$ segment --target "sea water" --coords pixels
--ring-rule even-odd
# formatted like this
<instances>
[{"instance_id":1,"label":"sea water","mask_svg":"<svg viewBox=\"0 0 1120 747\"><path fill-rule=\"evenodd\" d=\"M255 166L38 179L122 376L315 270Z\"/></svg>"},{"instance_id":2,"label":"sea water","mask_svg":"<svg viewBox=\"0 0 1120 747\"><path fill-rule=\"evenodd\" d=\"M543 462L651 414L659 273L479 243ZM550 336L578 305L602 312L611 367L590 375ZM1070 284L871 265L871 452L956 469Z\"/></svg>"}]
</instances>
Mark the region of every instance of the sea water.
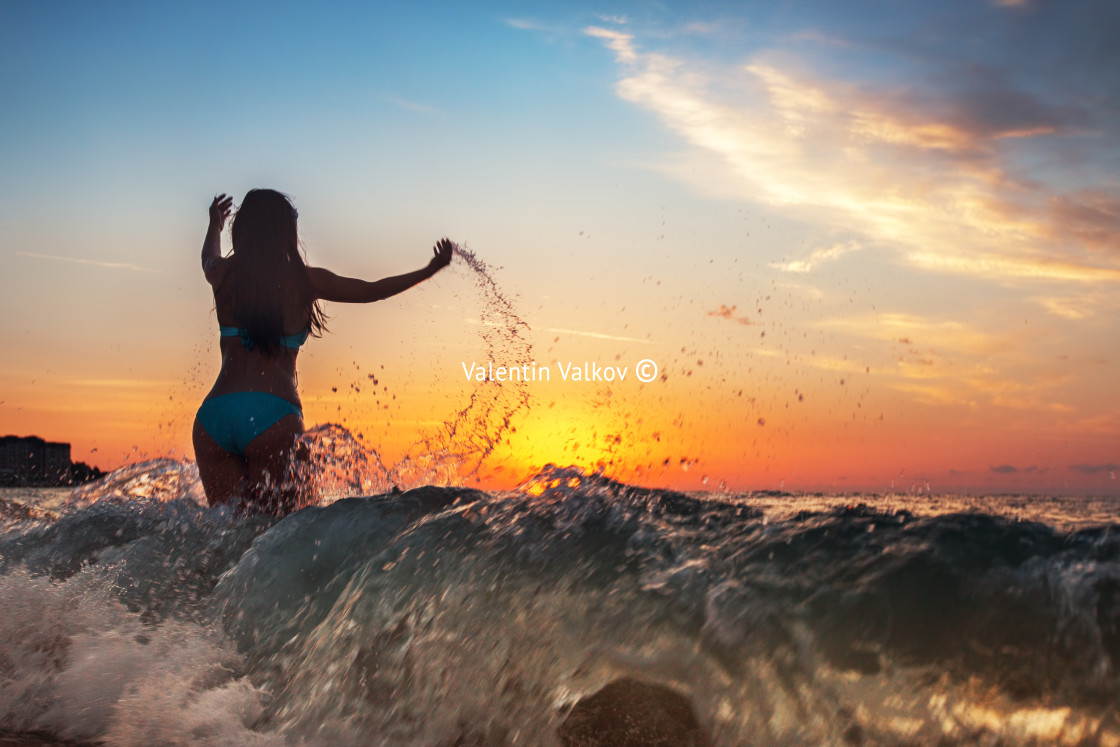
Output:
<instances>
[{"instance_id":1,"label":"sea water","mask_svg":"<svg viewBox=\"0 0 1120 747\"><path fill-rule=\"evenodd\" d=\"M66 495L4 491L0 517L0 730L108 744L559 744L558 728L577 700L623 677L668 687L686 697L711 744L1120 743L1120 527L1114 522L1119 500L1051 497L679 493L626 485L573 469L547 468L516 490L503 493L438 487L335 500L285 517L234 518L228 510L206 508L192 463L161 460L134 465Z\"/></svg>"},{"instance_id":2,"label":"sea water","mask_svg":"<svg viewBox=\"0 0 1120 747\"><path fill-rule=\"evenodd\" d=\"M692 744L1120 744L1120 498L676 492L626 484L570 467L549 466L510 492L455 487L476 472L530 402L523 382L488 380L438 430L421 438L403 459L389 466L340 425L322 425L308 432L312 505L286 517L239 517L227 508L209 508L193 462L163 458L130 465L79 489L0 490L0 744L102 743L116 745L552 745L564 743L564 725L596 691L623 680L667 688L685 700L695 722ZM532 361L528 330L479 257L458 249L482 300L478 328L486 360ZM610 717L624 723L630 703L621 702Z\"/></svg>"}]
</instances>

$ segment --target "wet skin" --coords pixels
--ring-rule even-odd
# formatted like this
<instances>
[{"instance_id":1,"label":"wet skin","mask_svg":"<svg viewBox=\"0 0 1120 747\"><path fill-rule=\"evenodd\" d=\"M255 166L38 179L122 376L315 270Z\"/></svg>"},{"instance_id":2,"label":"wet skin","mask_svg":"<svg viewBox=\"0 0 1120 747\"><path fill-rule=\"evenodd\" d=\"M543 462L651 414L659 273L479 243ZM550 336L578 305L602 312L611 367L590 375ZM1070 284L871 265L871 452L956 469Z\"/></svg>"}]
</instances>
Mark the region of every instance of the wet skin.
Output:
<instances>
[{"instance_id":1,"label":"wet skin","mask_svg":"<svg viewBox=\"0 0 1120 747\"><path fill-rule=\"evenodd\" d=\"M237 495L245 499L237 505L240 512L287 513L309 503L313 497L306 492L307 479L300 480L296 473L309 454L306 445L299 440L305 429L302 416L289 413L251 441L240 456L221 448L195 418L192 437L201 480L210 505L231 503ZM301 407L297 386L296 362L299 350L285 348L273 356L244 346L238 336L221 338L222 367L206 399L237 392L255 391L269 393ZM431 261L421 270L372 282L340 276L322 268L306 268L314 300L348 303L369 303L395 295L430 277L449 264L455 244L445 238L436 243ZM223 194L215 198L209 209L210 222L202 250L202 264L206 279L214 289L216 316L220 326L239 327L235 309L236 291L223 282L230 267L229 258L220 256L220 234L232 210L232 198ZM309 299L294 297L284 307L284 335L300 334L310 326L305 310Z\"/></svg>"}]
</instances>

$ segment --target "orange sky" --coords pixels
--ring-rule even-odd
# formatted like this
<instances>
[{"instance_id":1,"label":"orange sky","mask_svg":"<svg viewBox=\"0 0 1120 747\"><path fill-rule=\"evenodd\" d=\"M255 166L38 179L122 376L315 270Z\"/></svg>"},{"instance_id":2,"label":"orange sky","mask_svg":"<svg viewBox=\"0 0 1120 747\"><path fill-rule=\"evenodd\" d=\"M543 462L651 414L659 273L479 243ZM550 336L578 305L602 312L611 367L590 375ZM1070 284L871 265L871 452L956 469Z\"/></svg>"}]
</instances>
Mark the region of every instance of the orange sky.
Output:
<instances>
[{"instance_id":1,"label":"orange sky","mask_svg":"<svg viewBox=\"0 0 1120 747\"><path fill-rule=\"evenodd\" d=\"M810 3L797 18L764 4L717 5L701 16L681 5L605 18L592 9L529 18L500 8L451 10L440 24L399 9L378 17L291 17L247 47L227 28L214 30L215 60L195 59L197 10L163 10L149 18L69 17L32 7L6 13L5 64L27 74L2 84L13 115L0 125L9 164L0 177L0 346L0 432L69 441L75 458L106 468L157 455L189 456L192 415L218 372L217 327L197 259L211 195L268 185L293 194L310 262L370 279L417 269L441 234L465 243L485 261L525 327L513 338L475 275L462 264L398 298L367 307L330 306L330 335L303 348L299 369L306 423L342 423L393 463L491 388L465 380L463 363L548 365L553 380L529 383L501 444L471 480L510 487L547 462L603 469L625 480L685 488L1116 493L1120 454L1117 354L1120 341L1120 124L1103 21L1079 6L1067 11L1027 3L950 3L943 12L855 4L843 14ZM628 366L631 379L611 384L559 381L558 363ZM648 357L665 378L636 382L633 366ZM404 41L421 34L433 42L423 65ZM156 47L146 41L155 25L183 30ZM476 405L466 420L486 433Z\"/></svg>"}]
</instances>

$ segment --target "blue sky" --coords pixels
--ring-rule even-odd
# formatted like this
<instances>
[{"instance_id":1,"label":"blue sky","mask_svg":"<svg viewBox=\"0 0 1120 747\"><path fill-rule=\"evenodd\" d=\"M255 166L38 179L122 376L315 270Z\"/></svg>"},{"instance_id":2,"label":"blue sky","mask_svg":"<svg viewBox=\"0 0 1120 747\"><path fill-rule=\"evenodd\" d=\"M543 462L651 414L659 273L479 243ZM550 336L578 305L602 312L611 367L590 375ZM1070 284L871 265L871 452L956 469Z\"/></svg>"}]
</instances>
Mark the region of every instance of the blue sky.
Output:
<instances>
[{"instance_id":1,"label":"blue sky","mask_svg":"<svg viewBox=\"0 0 1120 747\"><path fill-rule=\"evenodd\" d=\"M0 370L0 418L22 431L55 431L88 452L101 439L118 455L153 429L140 415L170 386L184 404L164 421L177 434L214 372L213 323L196 256L210 196L268 185L293 194L309 259L344 273L373 277L415 269L441 234L466 242L488 261L536 330L535 351L552 356L620 356L652 348L674 375L664 389L612 394L617 412L656 411L665 423L622 426L644 460L662 458L652 434L677 433L676 457L699 453L735 484L886 485L902 471L967 485L1056 486L1091 474L1099 490L1111 470L1072 471L1070 463L1106 468L1120 461L1120 407L1114 389L1120 328L1120 156L1118 104L1120 7L1110 2L993 2L425 4L410 6L272 4L6 3L0 5L0 80L6 107L0 123L0 309L8 320L0 341L13 354ZM345 363L397 366L402 400L423 401L404 381L439 385L470 351L470 279L461 274L377 309L336 310L332 334L301 362L307 396L327 390ZM569 457L592 465L603 450L565 435L588 429L603 398L568 396L564 415L528 428ZM149 450L182 448L174 435ZM979 452L961 432L988 445Z\"/></svg>"}]
</instances>

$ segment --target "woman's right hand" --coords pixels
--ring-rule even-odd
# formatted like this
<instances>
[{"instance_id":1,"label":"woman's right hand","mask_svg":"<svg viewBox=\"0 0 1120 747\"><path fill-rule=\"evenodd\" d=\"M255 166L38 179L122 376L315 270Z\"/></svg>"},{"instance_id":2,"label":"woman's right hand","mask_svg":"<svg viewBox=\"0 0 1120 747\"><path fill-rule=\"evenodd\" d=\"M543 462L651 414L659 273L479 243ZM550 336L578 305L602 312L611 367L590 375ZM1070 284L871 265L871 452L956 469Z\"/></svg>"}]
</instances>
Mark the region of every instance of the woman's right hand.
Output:
<instances>
[{"instance_id":1,"label":"woman's right hand","mask_svg":"<svg viewBox=\"0 0 1120 747\"><path fill-rule=\"evenodd\" d=\"M232 204L232 197L224 194L215 197L209 208L209 212L210 226L221 232L224 228L224 224L231 212Z\"/></svg>"},{"instance_id":2,"label":"woman's right hand","mask_svg":"<svg viewBox=\"0 0 1120 747\"><path fill-rule=\"evenodd\" d=\"M449 265L451 261L453 252L457 248L454 242L447 238L443 238L436 243L433 249L434 255L429 264L429 268L433 271L433 273Z\"/></svg>"}]
</instances>

